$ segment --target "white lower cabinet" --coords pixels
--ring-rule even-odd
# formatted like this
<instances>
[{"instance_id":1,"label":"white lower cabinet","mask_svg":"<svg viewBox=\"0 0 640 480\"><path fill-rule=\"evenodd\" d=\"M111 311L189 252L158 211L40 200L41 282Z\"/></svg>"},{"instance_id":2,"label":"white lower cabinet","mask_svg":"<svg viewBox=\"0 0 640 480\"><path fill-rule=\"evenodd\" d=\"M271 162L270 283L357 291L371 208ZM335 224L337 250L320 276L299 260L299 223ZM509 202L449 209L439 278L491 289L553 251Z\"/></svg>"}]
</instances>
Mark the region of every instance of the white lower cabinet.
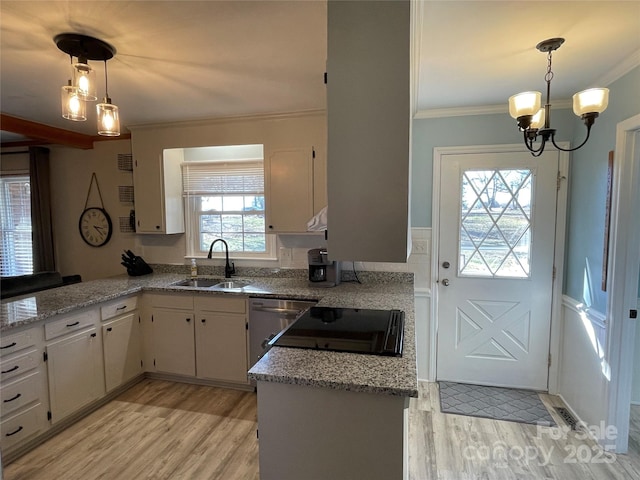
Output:
<instances>
[{"instance_id":1,"label":"white lower cabinet","mask_svg":"<svg viewBox=\"0 0 640 480\"><path fill-rule=\"evenodd\" d=\"M247 372L247 298L233 295L188 295L152 294L145 297L150 306L153 358L154 370L159 373L167 373L195 377L202 379L248 385Z\"/></svg>"},{"instance_id":2,"label":"white lower cabinet","mask_svg":"<svg viewBox=\"0 0 640 480\"><path fill-rule=\"evenodd\" d=\"M56 423L81 408L102 397L105 393L103 355L99 329L95 325L78 333L68 335L59 340L49 343L46 347L48 368L51 420L52 424Z\"/></svg>"},{"instance_id":3,"label":"white lower cabinet","mask_svg":"<svg viewBox=\"0 0 640 480\"><path fill-rule=\"evenodd\" d=\"M134 312L103 323L102 328L103 349L104 353L105 384L107 393L142 373L142 361L140 325L139 316Z\"/></svg>"},{"instance_id":4,"label":"white lower cabinet","mask_svg":"<svg viewBox=\"0 0 640 480\"><path fill-rule=\"evenodd\" d=\"M155 308L152 311L152 323L154 358L155 371L190 376L195 376L195 356L193 311Z\"/></svg>"},{"instance_id":5,"label":"white lower cabinet","mask_svg":"<svg viewBox=\"0 0 640 480\"><path fill-rule=\"evenodd\" d=\"M42 348L43 336L42 327L35 327L15 333L3 334L0 340L0 447L5 455L27 442L46 430L48 405L46 381L46 375L43 364L43 352Z\"/></svg>"},{"instance_id":6,"label":"white lower cabinet","mask_svg":"<svg viewBox=\"0 0 640 480\"><path fill-rule=\"evenodd\" d=\"M243 297L229 296L213 296L199 295L194 298L194 306L196 314L196 370L198 378L209 379L227 382L247 384L248 356L247 342L248 340L247 299Z\"/></svg>"}]
</instances>

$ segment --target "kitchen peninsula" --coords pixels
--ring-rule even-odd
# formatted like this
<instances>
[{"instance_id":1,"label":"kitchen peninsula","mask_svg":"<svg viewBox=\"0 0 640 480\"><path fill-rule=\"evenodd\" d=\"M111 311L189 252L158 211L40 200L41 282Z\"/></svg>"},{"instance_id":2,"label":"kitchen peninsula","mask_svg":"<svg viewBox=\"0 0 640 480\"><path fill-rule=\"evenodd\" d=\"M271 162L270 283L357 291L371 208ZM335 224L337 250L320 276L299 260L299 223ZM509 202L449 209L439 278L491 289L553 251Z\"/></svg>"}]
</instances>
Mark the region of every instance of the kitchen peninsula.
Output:
<instances>
[{"instance_id":1,"label":"kitchen peninsula","mask_svg":"<svg viewBox=\"0 0 640 480\"><path fill-rule=\"evenodd\" d=\"M141 277L120 276L63 287L2 302L1 325L3 339L28 331L38 331L66 316L143 294L137 308L144 310L144 296L176 294L193 295L203 298L254 297L317 300L323 306L380 309L399 309L405 311L404 346L402 357L383 357L358 354L273 347L251 370L249 377L258 382L258 405L261 478L355 478L354 471L369 478L402 478L404 458L403 446L406 430L404 415L409 396L417 396L412 275L405 274L374 274L362 284L344 283L334 288L310 288L304 275L284 271L279 273L246 271L239 273L252 287L240 292L222 292L173 285L186 277L184 273L157 273ZM43 426L26 444L46 433L50 426ZM288 459L282 464L274 450ZM144 371L153 372L153 367L145 365ZM44 394L41 403L48 403ZM305 467L301 477L299 467ZM40 339L41 349L45 339Z\"/></svg>"}]
</instances>

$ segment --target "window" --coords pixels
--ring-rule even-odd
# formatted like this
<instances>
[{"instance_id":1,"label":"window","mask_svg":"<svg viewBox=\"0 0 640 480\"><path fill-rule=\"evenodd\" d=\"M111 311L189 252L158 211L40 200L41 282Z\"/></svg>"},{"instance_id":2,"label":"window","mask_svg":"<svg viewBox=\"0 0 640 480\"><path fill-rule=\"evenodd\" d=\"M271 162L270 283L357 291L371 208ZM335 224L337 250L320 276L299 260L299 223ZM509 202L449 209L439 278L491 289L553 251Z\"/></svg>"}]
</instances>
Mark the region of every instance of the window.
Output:
<instances>
[{"instance_id":1,"label":"window","mask_svg":"<svg viewBox=\"0 0 640 480\"><path fill-rule=\"evenodd\" d=\"M208 151L208 155L188 155L186 151L200 149L185 149L183 168L183 191L185 199L188 245L188 255L193 256L203 256L208 254L211 243L220 237L226 241L234 257L256 257L271 258L275 257L272 235L266 235L265 220L264 170L262 155L262 145L230 147L205 147ZM221 241L214 246L214 252L224 252L223 246ZM247 147L260 147L251 155L246 155Z\"/></svg>"},{"instance_id":2,"label":"window","mask_svg":"<svg viewBox=\"0 0 640 480\"><path fill-rule=\"evenodd\" d=\"M30 182L29 175L14 175L0 177L0 191L1 239L0 276L15 276L33 273L32 233L31 220Z\"/></svg>"}]
</instances>

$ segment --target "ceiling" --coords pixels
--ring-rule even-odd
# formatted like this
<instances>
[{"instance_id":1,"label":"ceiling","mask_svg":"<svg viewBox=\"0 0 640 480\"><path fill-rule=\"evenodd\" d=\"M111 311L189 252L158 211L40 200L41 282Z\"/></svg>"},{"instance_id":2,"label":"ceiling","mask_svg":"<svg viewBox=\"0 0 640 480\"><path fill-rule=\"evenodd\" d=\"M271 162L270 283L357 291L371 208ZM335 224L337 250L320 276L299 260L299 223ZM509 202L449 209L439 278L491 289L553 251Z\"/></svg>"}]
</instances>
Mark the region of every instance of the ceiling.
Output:
<instances>
[{"instance_id":1,"label":"ceiling","mask_svg":"<svg viewBox=\"0 0 640 480\"><path fill-rule=\"evenodd\" d=\"M1 0L0 5L0 105L3 114L89 135L95 135L95 116L92 111L87 122L71 122L60 117L60 88L69 79L69 57L55 46L53 36L67 31L97 37L113 45L118 52L108 63L109 95L119 107L124 132L131 125L268 113L325 109L325 89L322 76L326 60L326 2L318 0L276 1L21 1ZM567 41L554 55L552 99L567 99L577 91L598 84L604 86L640 63L640 1L537 2L533 1L448 1L419 1L414 3L415 34L414 73L416 80L414 112L418 118L472 110L506 112L506 97L523 90L543 90L547 58L534 47L540 40L560 36ZM103 62L90 62L97 70L99 96L104 93ZM2 142L17 138L3 131Z\"/></svg>"}]
</instances>

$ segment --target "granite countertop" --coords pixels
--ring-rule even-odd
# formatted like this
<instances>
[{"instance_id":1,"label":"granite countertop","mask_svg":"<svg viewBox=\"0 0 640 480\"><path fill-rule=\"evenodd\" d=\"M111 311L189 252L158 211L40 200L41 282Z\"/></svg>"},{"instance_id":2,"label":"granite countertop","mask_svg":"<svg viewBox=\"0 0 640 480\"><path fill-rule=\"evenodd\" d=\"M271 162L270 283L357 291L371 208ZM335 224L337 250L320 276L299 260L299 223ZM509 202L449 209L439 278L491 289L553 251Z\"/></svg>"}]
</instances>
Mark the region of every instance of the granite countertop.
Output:
<instances>
[{"instance_id":1,"label":"granite countertop","mask_svg":"<svg viewBox=\"0 0 640 480\"><path fill-rule=\"evenodd\" d=\"M318 305L349 308L396 309L405 311L405 326L403 354L402 358L278 347L273 347L249 372L249 377L254 380L306 385L352 391L405 396L417 396L413 284L409 274L380 274L360 283L344 283L332 288L312 288L302 276L241 276L233 278L250 282L251 286L241 291L225 292L171 285L185 278L185 273L156 273L139 277L131 277L124 275L70 285L1 301L0 313L0 332L5 335L12 329L29 325L51 317L144 291L205 293L209 295L241 295L255 297L318 300Z\"/></svg>"}]
</instances>

